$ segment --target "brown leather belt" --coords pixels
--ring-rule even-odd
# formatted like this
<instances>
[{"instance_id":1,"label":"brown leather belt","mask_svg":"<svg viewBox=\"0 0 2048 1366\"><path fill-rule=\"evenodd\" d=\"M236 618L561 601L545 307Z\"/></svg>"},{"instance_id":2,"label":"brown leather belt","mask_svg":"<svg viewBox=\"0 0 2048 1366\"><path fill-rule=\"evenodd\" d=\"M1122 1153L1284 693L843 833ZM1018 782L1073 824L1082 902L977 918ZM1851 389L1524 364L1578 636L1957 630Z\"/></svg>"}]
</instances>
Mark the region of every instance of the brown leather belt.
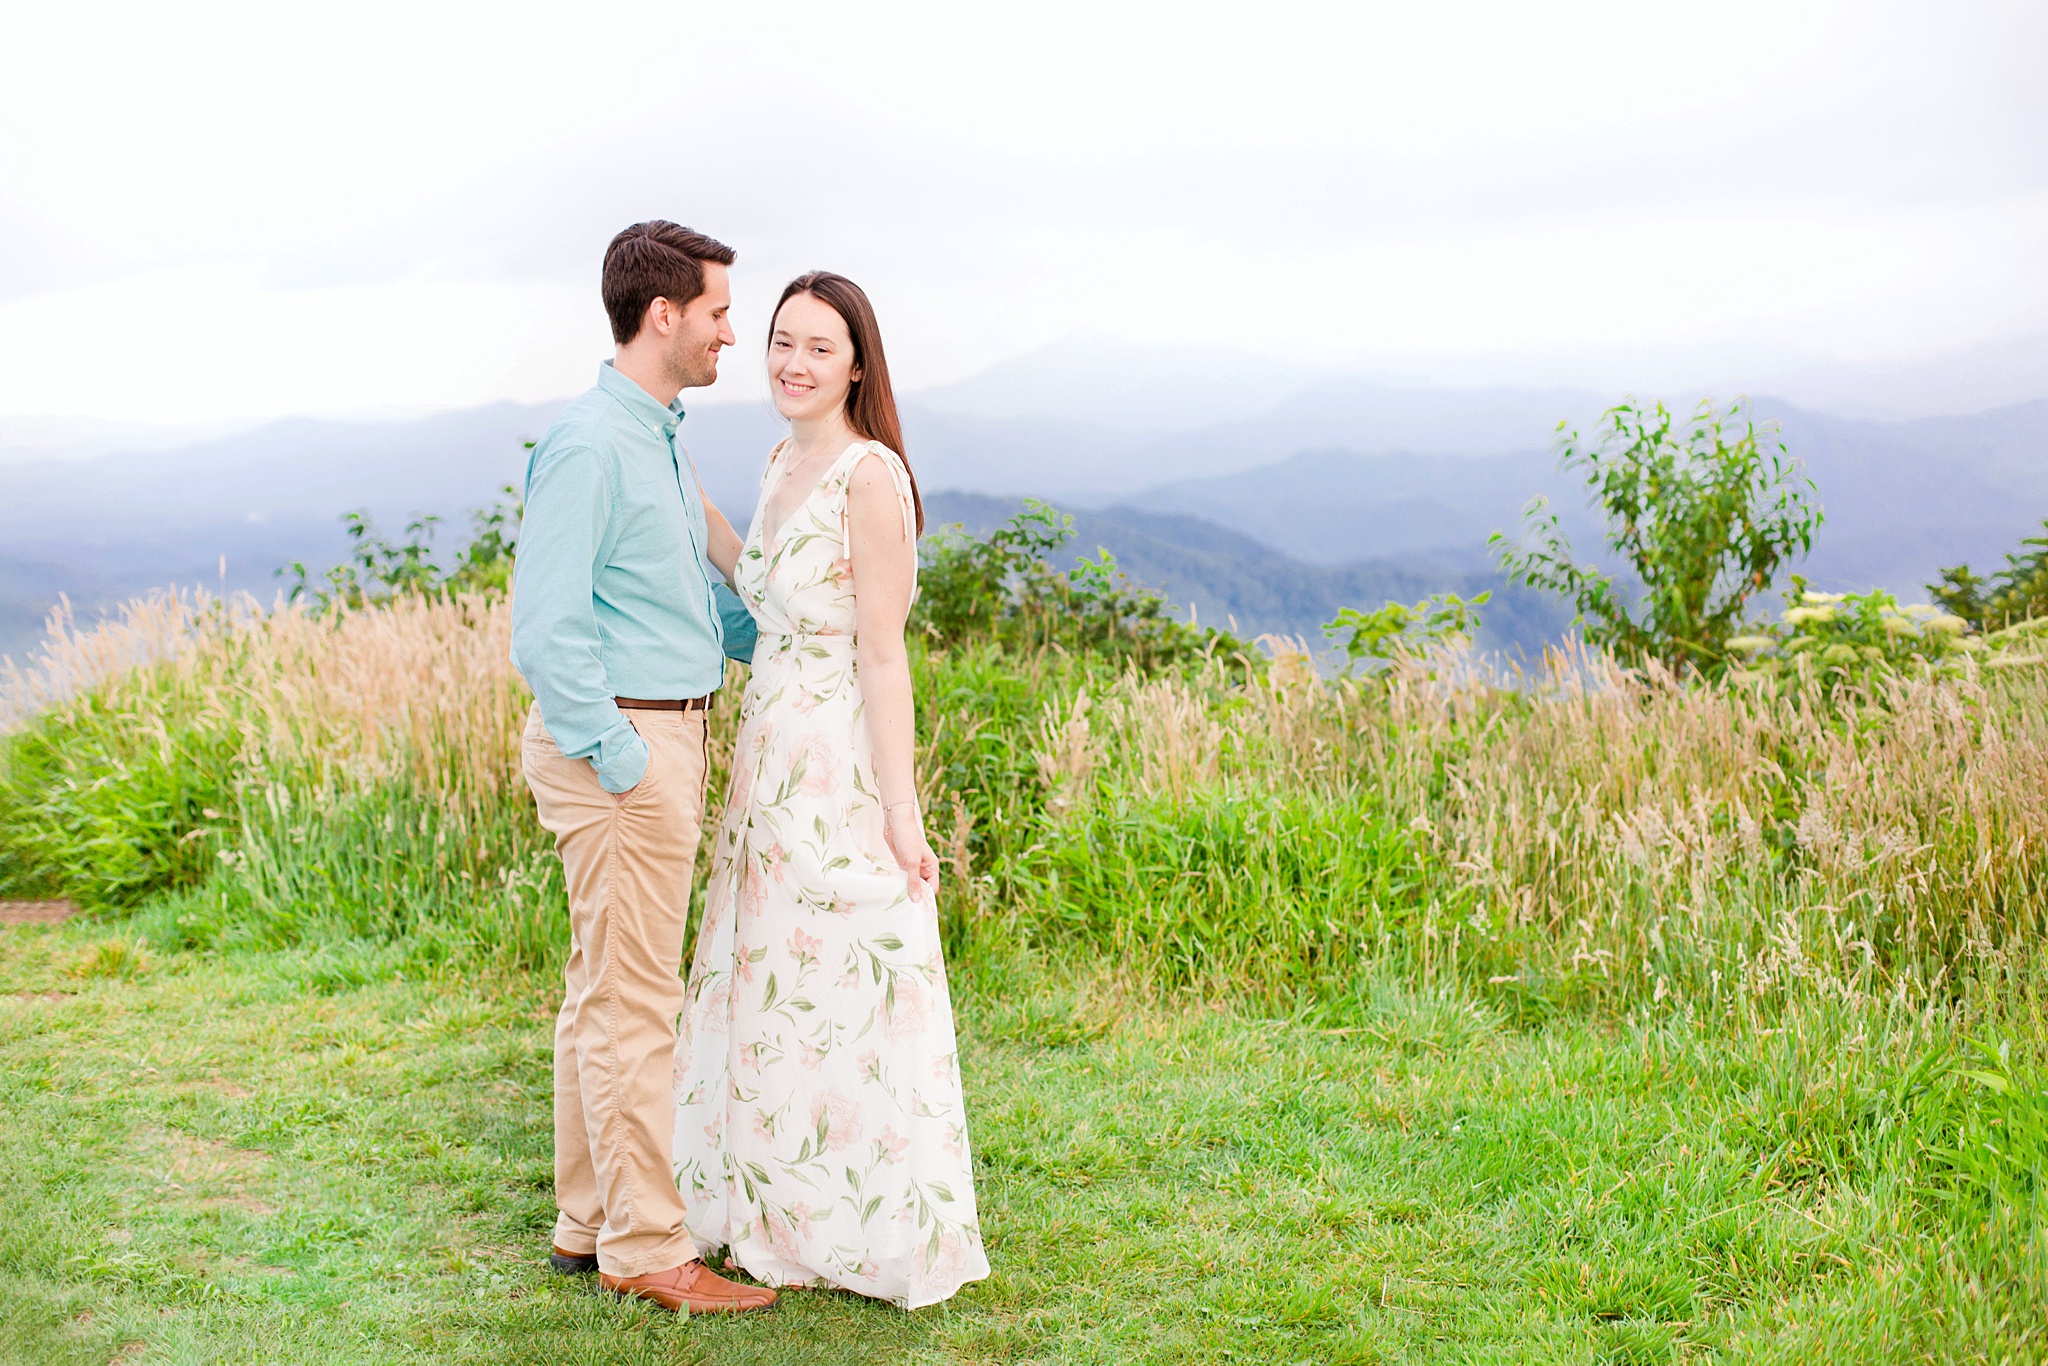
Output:
<instances>
[{"instance_id":1,"label":"brown leather belt","mask_svg":"<svg viewBox=\"0 0 2048 1366\"><path fill-rule=\"evenodd\" d=\"M616 705L623 709L676 711L707 710L711 709L715 695L706 695L700 697L684 699L642 699L619 697L614 699Z\"/></svg>"}]
</instances>

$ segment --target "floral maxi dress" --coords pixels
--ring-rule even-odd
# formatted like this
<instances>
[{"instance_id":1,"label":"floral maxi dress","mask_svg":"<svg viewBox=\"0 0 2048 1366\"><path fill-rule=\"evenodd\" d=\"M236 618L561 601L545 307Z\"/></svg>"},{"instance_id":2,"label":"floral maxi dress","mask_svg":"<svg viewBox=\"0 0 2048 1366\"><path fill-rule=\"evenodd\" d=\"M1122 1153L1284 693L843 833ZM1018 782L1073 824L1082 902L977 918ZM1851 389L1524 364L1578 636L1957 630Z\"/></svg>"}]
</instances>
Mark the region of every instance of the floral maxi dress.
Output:
<instances>
[{"instance_id":1,"label":"floral maxi dress","mask_svg":"<svg viewBox=\"0 0 2048 1366\"><path fill-rule=\"evenodd\" d=\"M705 916L695 948L677 1056L676 1175L700 1254L724 1246L750 1274L771 1285L831 1285L912 1308L936 1303L990 1272L980 1239L954 1030L933 900L911 901L906 876L889 852L855 658L855 603L845 519L854 466L872 454L888 465L912 530L909 475L898 457L878 442L849 447L766 546L758 509L734 577L761 630L742 710L725 815L716 838Z\"/></svg>"}]
</instances>

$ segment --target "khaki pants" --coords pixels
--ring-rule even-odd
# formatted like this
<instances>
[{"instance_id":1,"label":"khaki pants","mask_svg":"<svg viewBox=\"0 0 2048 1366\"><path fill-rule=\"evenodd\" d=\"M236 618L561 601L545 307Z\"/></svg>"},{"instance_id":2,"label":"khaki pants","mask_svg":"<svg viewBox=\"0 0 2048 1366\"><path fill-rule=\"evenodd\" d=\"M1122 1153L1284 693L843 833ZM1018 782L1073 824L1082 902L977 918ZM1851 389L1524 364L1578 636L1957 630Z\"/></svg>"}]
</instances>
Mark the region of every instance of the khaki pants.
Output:
<instances>
[{"instance_id":1,"label":"khaki pants","mask_svg":"<svg viewBox=\"0 0 2048 1366\"><path fill-rule=\"evenodd\" d=\"M566 1252L597 1255L601 1270L616 1276L642 1275L679 1266L696 1255L673 1174L674 1056L686 989L680 973L693 864L700 836L706 777L706 713L640 710L626 714L652 751L646 775L631 792L617 796L602 789L589 762L565 758L545 729L537 704L528 715L522 762L543 825L554 834L565 867L572 939L555 1036L555 1184L559 1214L552 1241Z\"/></svg>"}]
</instances>

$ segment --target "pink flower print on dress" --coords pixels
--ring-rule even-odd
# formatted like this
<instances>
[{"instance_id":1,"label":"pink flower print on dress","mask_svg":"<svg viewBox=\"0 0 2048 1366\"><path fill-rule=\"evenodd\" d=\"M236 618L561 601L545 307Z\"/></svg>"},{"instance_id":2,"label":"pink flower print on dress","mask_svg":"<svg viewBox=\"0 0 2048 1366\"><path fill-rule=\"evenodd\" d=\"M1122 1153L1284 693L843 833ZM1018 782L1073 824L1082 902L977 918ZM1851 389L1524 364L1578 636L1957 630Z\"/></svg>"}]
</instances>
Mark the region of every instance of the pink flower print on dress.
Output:
<instances>
[{"instance_id":1,"label":"pink flower print on dress","mask_svg":"<svg viewBox=\"0 0 2048 1366\"><path fill-rule=\"evenodd\" d=\"M771 844L761 855L762 871L779 884L784 880L786 867L788 863L788 854L778 841Z\"/></svg>"},{"instance_id":2,"label":"pink flower print on dress","mask_svg":"<svg viewBox=\"0 0 2048 1366\"><path fill-rule=\"evenodd\" d=\"M858 1106L851 1100L836 1091L827 1091L813 1098L811 1120L814 1130L822 1128L827 1149L837 1151L850 1147L859 1141L863 1128Z\"/></svg>"},{"instance_id":3,"label":"pink flower print on dress","mask_svg":"<svg viewBox=\"0 0 2048 1366\"><path fill-rule=\"evenodd\" d=\"M799 1055L799 1063L807 1069L815 1072L819 1069L826 1055L826 1050L806 1043L801 1049Z\"/></svg>"},{"instance_id":4,"label":"pink flower print on dress","mask_svg":"<svg viewBox=\"0 0 2048 1366\"><path fill-rule=\"evenodd\" d=\"M953 1053L934 1055L931 1064L931 1075L936 1079L942 1081L952 1081L955 1060L957 1055Z\"/></svg>"},{"instance_id":5,"label":"pink flower print on dress","mask_svg":"<svg viewBox=\"0 0 2048 1366\"><path fill-rule=\"evenodd\" d=\"M828 912L845 917L851 916L857 908L856 903L843 894L835 894L831 902L826 908Z\"/></svg>"},{"instance_id":6,"label":"pink flower print on dress","mask_svg":"<svg viewBox=\"0 0 2048 1366\"><path fill-rule=\"evenodd\" d=\"M797 928L793 932L787 946L789 953L799 964L809 965L818 961L819 950L823 948L823 941Z\"/></svg>"},{"instance_id":7,"label":"pink flower print on dress","mask_svg":"<svg viewBox=\"0 0 2048 1366\"><path fill-rule=\"evenodd\" d=\"M774 1123L769 1114L757 1108L753 1115L752 1130L756 1137L768 1142L773 1142L775 1135Z\"/></svg>"},{"instance_id":8,"label":"pink flower print on dress","mask_svg":"<svg viewBox=\"0 0 2048 1366\"><path fill-rule=\"evenodd\" d=\"M899 1135L890 1127L885 1127L875 1144L876 1154L878 1160L892 1164L899 1162L908 1153L909 1141L906 1137Z\"/></svg>"},{"instance_id":9,"label":"pink flower print on dress","mask_svg":"<svg viewBox=\"0 0 2048 1366\"><path fill-rule=\"evenodd\" d=\"M786 1219L778 1219L773 1212L763 1211L762 1224L771 1251L781 1260L795 1262L802 1260L802 1250L795 1230Z\"/></svg>"},{"instance_id":10,"label":"pink flower print on dress","mask_svg":"<svg viewBox=\"0 0 2048 1366\"><path fill-rule=\"evenodd\" d=\"M838 557L833 560L827 576L829 581L836 587L845 587L853 582L853 568L850 557Z\"/></svg>"},{"instance_id":11,"label":"pink flower print on dress","mask_svg":"<svg viewBox=\"0 0 2048 1366\"><path fill-rule=\"evenodd\" d=\"M965 1132L962 1126L950 1123L945 1126L942 1144L942 1149L948 1157L958 1159L963 1157Z\"/></svg>"},{"instance_id":12,"label":"pink flower print on dress","mask_svg":"<svg viewBox=\"0 0 2048 1366\"><path fill-rule=\"evenodd\" d=\"M813 733L805 738L801 746L804 769L798 788L803 795L814 798L829 795L838 783L839 759L832 744L823 734Z\"/></svg>"},{"instance_id":13,"label":"pink flower print on dress","mask_svg":"<svg viewBox=\"0 0 2048 1366\"><path fill-rule=\"evenodd\" d=\"M894 984L893 1001L887 1008L884 1031L892 1038L916 1035L926 1029L932 1022L933 1004L931 992L921 983L906 974L898 976Z\"/></svg>"},{"instance_id":14,"label":"pink flower print on dress","mask_svg":"<svg viewBox=\"0 0 2048 1366\"><path fill-rule=\"evenodd\" d=\"M960 1274L963 1258L963 1246L959 1234L951 1229L941 1234L935 1253L928 1243L920 1247L918 1256L927 1275L942 1282L955 1278Z\"/></svg>"},{"instance_id":15,"label":"pink flower print on dress","mask_svg":"<svg viewBox=\"0 0 2048 1366\"><path fill-rule=\"evenodd\" d=\"M757 779L767 770L774 743L774 728L763 725L745 740L745 748L733 757L733 791L738 792L745 773L752 772Z\"/></svg>"},{"instance_id":16,"label":"pink flower print on dress","mask_svg":"<svg viewBox=\"0 0 2048 1366\"><path fill-rule=\"evenodd\" d=\"M820 696L800 687L791 705L796 714L808 716L813 713L823 700Z\"/></svg>"},{"instance_id":17,"label":"pink flower print on dress","mask_svg":"<svg viewBox=\"0 0 2048 1366\"><path fill-rule=\"evenodd\" d=\"M756 964L765 953L761 949L753 951L741 951L735 954L733 975L738 982L750 984L756 979Z\"/></svg>"},{"instance_id":18,"label":"pink flower print on dress","mask_svg":"<svg viewBox=\"0 0 2048 1366\"><path fill-rule=\"evenodd\" d=\"M881 1083L882 1075L878 1052L869 1048L858 1055L857 1060L860 1075L863 1081Z\"/></svg>"}]
</instances>

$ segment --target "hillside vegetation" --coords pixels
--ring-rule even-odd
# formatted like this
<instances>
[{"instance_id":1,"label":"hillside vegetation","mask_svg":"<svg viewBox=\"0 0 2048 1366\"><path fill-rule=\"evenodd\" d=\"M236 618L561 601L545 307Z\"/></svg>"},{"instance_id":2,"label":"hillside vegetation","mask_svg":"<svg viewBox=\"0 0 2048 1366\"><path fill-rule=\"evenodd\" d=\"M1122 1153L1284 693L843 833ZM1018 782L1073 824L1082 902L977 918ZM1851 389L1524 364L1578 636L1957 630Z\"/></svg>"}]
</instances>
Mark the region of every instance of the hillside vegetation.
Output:
<instances>
[{"instance_id":1,"label":"hillside vegetation","mask_svg":"<svg viewBox=\"0 0 2048 1366\"><path fill-rule=\"evenodd\" d=\"M944 906L995 1279L914 1320L834 1295L802 1296L758 1323L678 1324L550 1277L538 1260L548 1220L546 1024L565 942L560 871L519 776L516 734L529 697L508 663L508 608L496 593L441 591L277 611L171 594L53 643L35 673L14 676L0 805L0 896L71 896L88 923L6 931L0 1045L8 1220L0 1238L0 1306L21 1357L131 1360L1318 1361L2038 1360L2048 1349L2048 956L2048 670L2029 652L1809 668L1786 630L1784 669L1736 668L1715 679L1573 650L1508 676L1456 652L1403 655L1382 671L1326 681L1304 659L1174 625L1107 574L1053 574L956 540L931 569L940 607L915 661L924 795L947 871ZM736 725L737 677L714 712L718 756Z\"/></svg>"}]
</instances>

